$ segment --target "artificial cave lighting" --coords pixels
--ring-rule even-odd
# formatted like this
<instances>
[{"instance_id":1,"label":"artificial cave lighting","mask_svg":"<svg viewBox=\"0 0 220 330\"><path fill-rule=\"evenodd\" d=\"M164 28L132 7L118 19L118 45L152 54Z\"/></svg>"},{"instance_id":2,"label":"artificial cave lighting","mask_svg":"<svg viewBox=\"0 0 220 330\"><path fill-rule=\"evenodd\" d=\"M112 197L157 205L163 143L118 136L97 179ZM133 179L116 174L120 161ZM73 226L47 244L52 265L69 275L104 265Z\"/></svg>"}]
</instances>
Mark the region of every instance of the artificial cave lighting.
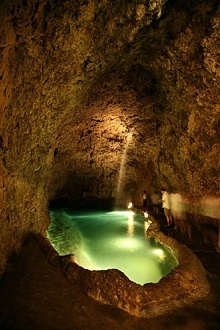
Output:
<instances>
[{"instance_id":1,"label":"artificial cave lighting","mask_svg":"<svg viewBox=\"0 0 220 330\"><path fill-rule=\"evenodd\" d=\"M98 211L93 210L89 211L62 210L51 210L50 215L51 219L51 223L47 231L47 236L55 250L62 256L69 255L74 255L74 259L77 264L82 267L89 270L100 270L117 269L122 272L132 281L142 285L146 283L156 283L178 265L176 258L159 243L155 242L153 238L148 238L145 233L146 229L146 223L151 224L146 219L130 210ZM164 250L164 253L160 252Z\"/></svg>"},{"instance_id":2,"label":"artificial cave lighting","mask_svg":"<svg viewBox=\"0 0 220 330\"><path fill-rule=\"evenodd\" d=\"M144 223L144 227L145 233L146 233L150 226L152 222L152 221L148 219L149 220L145 220Z\"/></svg>"},{"instance_id":3,"label":"artificial cave lighting","mask_svg":"<svg viewBox=\"0 0 220 330\"><path fill-rule=\"evenodd\" d=\"M165 256L164 251L162 249L158 248L157 248L153 250L152 253L158 256L160 260L164 260Z\"/></svg>"},{"instance_id":4,"label":"artificial cave lighting","mask_svg":"<svg viewBox=\"0 0 220 330\"><path fill-rule=\"evenodd\" d=\"M146 210L144 213L144 217L147 218L148 218L148 212Z\"/></svg>"},{"instance_id":5,"label":"artificial cave lighting","mask_svg":"<svg viewBox=\"0 0 220 330\"><path fill-rule=\"evenodd\" d=\"M131 209L133 207L133 203L131 201L128 205L128 209Z\"/></svg>"}]
</instances>

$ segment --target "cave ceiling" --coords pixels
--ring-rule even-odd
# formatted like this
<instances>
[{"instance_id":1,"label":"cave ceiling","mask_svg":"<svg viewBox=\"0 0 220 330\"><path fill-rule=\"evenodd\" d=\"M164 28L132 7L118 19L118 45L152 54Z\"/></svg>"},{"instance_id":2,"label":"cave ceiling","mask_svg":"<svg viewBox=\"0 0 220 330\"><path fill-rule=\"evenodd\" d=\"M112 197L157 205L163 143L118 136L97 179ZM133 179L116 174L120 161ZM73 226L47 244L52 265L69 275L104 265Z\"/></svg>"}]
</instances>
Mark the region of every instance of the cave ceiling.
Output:
<instances>
[{"instance_id":1,"label":"cave ceiling","mask_svg":"<svg viewBox=\"0 0 220 330\"><path fill-rule=\"evenodd\" d=\"M138 197L144 188L150 191L164 185L171 189L185 190L199 195L203 191L219 193L219 150L219 119L220 115L219 98L219 45L220 7L217 1L128 1L69 1L35 0L31 1L0 1L2 19L1 36L1 158L4 169L34 186L43 185L50 200L65 196L95 196L105 198L114 198L122 159L126 156L123 165L125 172L122 193Z\"/></svg>"}]
</instances>

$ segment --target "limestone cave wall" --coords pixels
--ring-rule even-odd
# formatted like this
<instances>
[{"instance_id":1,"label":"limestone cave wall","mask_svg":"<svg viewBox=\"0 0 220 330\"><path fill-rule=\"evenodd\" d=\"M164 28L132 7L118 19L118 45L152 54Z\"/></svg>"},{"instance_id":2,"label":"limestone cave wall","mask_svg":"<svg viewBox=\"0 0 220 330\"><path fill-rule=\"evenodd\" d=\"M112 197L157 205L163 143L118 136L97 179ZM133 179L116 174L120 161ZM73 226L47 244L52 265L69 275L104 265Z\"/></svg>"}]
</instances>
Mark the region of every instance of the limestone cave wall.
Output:
<instances>
[{"instance_id":1,"label":"limestone cave wall","mask_svg":"<svg viewBox=\"0 0 220 330\"><path fill-rule=\"evenodd\" d=\"M29 233L43 231L49 222L48 207L50 201L61 198L87 202L93 200L112 202L118 198L125 202L132 200L139 206L142 192L145 188L149 193L162 186L183 192L191 198L200 198L205 195L219 197L220 189L220 129L220 102L219 91L220 69L219 65L220 39L220 6L218 1L189 1L157 0L128 1L92 0L88 1L54 0L0 0L0 9L0 188L1 204L0 275L3 271L9 255L19 250L23 238Z\"/></svg>"}]
</instances>

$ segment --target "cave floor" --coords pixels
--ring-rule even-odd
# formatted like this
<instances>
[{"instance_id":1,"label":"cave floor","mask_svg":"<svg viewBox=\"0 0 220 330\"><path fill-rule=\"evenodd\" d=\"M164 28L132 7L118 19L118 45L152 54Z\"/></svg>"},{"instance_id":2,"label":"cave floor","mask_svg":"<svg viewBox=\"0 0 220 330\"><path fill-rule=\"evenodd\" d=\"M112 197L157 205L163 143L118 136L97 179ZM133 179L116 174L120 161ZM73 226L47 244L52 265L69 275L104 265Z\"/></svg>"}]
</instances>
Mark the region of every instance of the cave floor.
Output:
<instances>
[{"instance_id":1,"label":"cave floor","mask_svg":"<svg viewBox=\"0 0 220 330\"><path fill-rule=\"evenodd\" d=\"M168 314L148 319L136 318L117 308L102 304L83 294L79 286L70 283L54 268L49 264L34 237L29 237L25 240L20 254L9 260L6 271L0 280L0 329L14 329L18 330L33 329L52 329L62 330L73 329L112 329L124 329L179 330L191 330L220 329L220 254L216 251L213 240L217 234L212 235L210 229L204 228L206 234L205 243L202 239L203 235L191 227L187 227L184 233L180 230L168 229L164 227L165 224L163 214L153 215L160 225L162 230L165 234L170 235L193 250L207 271L207 275L211 288L210 294L203 299L192 303L184 308L180 308Z\"/></svg>"}]
</instances>

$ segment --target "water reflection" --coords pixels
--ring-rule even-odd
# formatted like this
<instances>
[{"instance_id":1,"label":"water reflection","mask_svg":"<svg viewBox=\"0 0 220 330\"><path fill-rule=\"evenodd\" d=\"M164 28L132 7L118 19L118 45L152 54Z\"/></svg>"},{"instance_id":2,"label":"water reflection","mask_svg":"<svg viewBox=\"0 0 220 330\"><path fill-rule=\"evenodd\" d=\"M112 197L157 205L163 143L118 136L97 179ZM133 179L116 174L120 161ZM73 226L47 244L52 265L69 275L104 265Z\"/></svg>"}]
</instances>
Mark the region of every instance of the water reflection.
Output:
<instances>
[{"instance_id":1,"label":"water reflection","mask_svg":"<svg viewBox=\"0 0 220 330\"><path fill-rule=\"evenodd\" d=\"M133 281L142 284L151 282L155 283L168 274L178 264L176 258L163 246L145 235L146 230L150 223L140 215L136 214L131 211L98 212L92 211L87 213L62 210L51 210L50 214L51 218L51 224L48 229L47 235L51 243L59 254L63 255L68 254L74 254L74 257L78 264L87 269L92 270L119 269ZM155 252L163 250L163 254L159 254Z\"/></svg>"},{"instance_id":2,"label":"water reflection","mask_svg":"<svg viewBox=\"0 0 220 330\"><path fill-rule=\"evenodd\" d=\"M127 233L128 231L128 236L131 236L129 237L133 236L134 232L134 216L133 214L129 214L128 217L128 229Z\"/></svg>"}]
</instances>

